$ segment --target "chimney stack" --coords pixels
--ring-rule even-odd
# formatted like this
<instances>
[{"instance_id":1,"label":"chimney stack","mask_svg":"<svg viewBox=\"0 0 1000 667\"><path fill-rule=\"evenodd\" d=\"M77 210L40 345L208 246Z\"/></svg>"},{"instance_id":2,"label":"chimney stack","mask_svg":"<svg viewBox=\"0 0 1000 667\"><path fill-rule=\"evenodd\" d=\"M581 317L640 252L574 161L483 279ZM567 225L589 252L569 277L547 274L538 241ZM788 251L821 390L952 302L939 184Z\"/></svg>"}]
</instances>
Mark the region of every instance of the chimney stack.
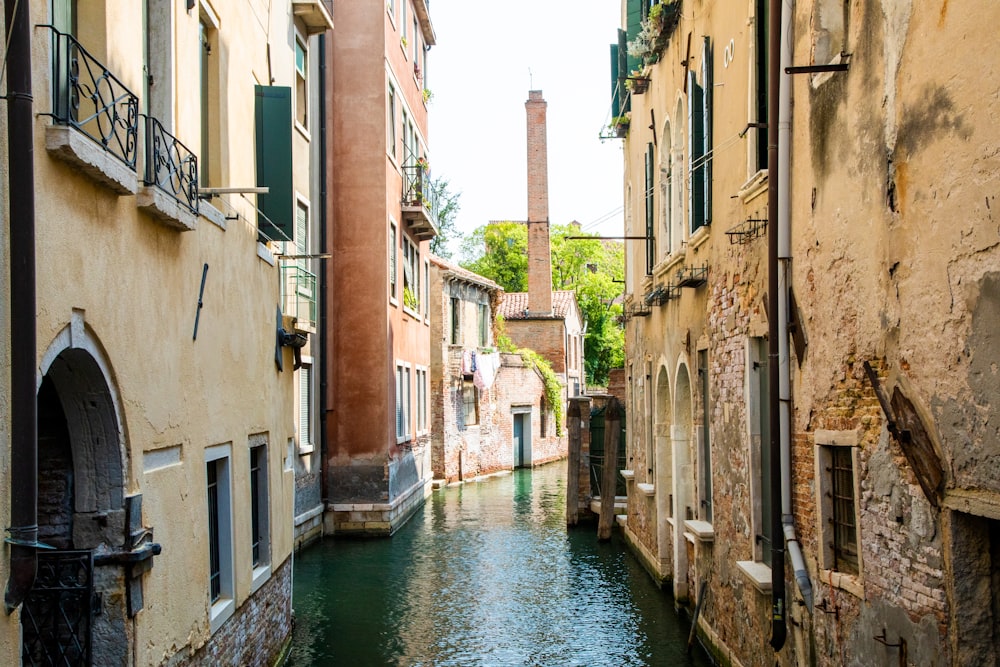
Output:
<instances>
[{"instance_id":1,"label":"chimney stack","mask_svg":"<svg viewBox=\"0 0 1000 667\"><path fill-rule=\"evenodd\" d=\"M550 315L552 311L552 283L548 207L546 127L546 104L540 90L532 90L526 103L527 129L528 256L528 310L530 315Z\"/></svg>"}]
</instances>

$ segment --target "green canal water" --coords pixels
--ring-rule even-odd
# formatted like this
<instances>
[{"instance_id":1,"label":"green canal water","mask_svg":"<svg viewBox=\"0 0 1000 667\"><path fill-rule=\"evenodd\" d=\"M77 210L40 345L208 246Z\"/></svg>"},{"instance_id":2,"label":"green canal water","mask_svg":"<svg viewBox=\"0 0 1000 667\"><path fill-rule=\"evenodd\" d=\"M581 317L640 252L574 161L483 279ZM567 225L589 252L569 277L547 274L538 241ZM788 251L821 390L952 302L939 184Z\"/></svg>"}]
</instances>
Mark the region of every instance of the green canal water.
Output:
<instances>
[{"instance_id":1,"label":"green canal water","mask_svg":"<svg viewBox=\"0 0 1000 667\"><path fill-rule=\"evenodd\" d=\"M658 588L617 537L609 543L598 544L595 525L567 531L565 524L565 463L557 464L434 492L424 507L390 540L326 540L297 555L294 566L294 604L296 621L289 664L295 667L392 665L433 667L666 666L707 666L711 664L696 645L693 657L685 653L689 625L675 613L671 596Z\"/></svg>"}]
</instances>

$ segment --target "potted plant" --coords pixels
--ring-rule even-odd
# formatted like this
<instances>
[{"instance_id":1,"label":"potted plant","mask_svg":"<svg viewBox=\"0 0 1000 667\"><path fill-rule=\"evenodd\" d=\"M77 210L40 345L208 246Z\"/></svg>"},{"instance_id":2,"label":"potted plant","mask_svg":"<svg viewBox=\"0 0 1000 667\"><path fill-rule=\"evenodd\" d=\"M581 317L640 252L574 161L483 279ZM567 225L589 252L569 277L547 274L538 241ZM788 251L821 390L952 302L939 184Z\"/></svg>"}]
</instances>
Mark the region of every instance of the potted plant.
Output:
<instances>
[{"instance_id":1,"label":"potted plant","mask_svg":"<svg viewBox=\"0 0 1000 667\"><path fill-rule=\"evenodd\" d=\"M613 132L616 137L621 138L625 137L628 131L630 124L630 119L628 115L614 117L609 125L609 129Z\"/></svg>"}]
</instances>

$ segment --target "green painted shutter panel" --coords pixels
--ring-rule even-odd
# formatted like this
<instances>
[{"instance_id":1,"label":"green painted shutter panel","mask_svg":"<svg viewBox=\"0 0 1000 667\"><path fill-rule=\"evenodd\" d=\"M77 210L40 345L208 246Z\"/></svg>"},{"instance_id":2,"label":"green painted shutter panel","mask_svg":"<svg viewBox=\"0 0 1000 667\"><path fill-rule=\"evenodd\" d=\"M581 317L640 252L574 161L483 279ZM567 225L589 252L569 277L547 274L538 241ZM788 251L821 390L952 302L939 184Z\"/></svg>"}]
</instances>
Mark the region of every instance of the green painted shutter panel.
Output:
<instances>
[{"instance_id":1,"label":"green painted shutter panel","mask_svg":"<svg viewBox=\"0 0 1000 667\"><path fill-rule=\"evenodd\" d=\"M292 182L292 111L291 88L282 86L257 86L255 88L255 129L257 186L271 188L268 195L258 195L258 230L270 240L292 240L294 236L294 214L295 206Z\"/></svg>"},{"instance_id":2,"label":"green painted shutter panel","mask_svg":"<svg viewBox=\"0 0 1000 667\"><path fill-rule=\"evenodd\" d=\"M712 220L712 167L713 163L712 148L712 115L713 85L713 67L710 37L705 35L702 61L703 99L703 155L705 159L703 171L704 179L703 186L704 198L704 224L709 225Z\"/></svg>"},{"instance_id":3,"label":"green painted shutter panel","mask_svg":"<svg viewBox=\"0 0 1000 667\"><path fill-rule=\"evenodd\" d=\"M612 110L612 119L621 115L621 104L619 84L618 44L610 44L611 58L611 88Z\"/></svg>"},{"instance_id":4,"label":"green painted shutter panel","mask_svg":"<svg viewBox=\"0 0 1000 667\"><path fill-rule=\"evenodd\" d=\"M698 85L694 71L688 71L688 122L689 180L689 230L691 234L704 225L704 158L703 154L704 146L703 126L704 122L702 88Z\"/></svg>"},{"instance_id":5,"label":"green painted shutter panel","mask_svg":"<svg viewBox=\"0 0 1000 667\"><path fill-rule=\"evenodd\" d=\"M300 205L296 207L296 220L295 241L296 253L302 255L308 254L308 209Z\"/></svg>"},{"instance_id":6,"label":"green painted shutter panel","mask_svg":"<svg viewBox=\"0 0 1000 667\"><path fill-rule=\"evenodd\" d=\"M619 39L618 50L617 84L619 92L622 97L621 108L621 116L630 111L631 95L625 92L624 83L629 72L628 65L627 47L628 39L626 31L619 29L618 34Z\"/></svg>"},{"instance_id":7,"label":"green painted shutter panel","mask_svg":"<svg viewBox=\"0 0 1000 667\"><path fill-rule=\"evenodd\" d=\"M654 224L654 199L653 195L654 185L654 148L652 143L648 143L645 159L645 192L646 236L646 273L651 274L655 263Z\"/></svg>"},{"instance_id":8,"label":"green painted shutter panel","mask_svg":"<svg viewBox=\"0 0 1000 667\"><path fill-rule=\"evenodd\" d=\"M627 40L630 42L634 40L641 30L641 23L643 14L642 10L642 6L647 0L627 0L626 24L627 30ZM630 72L641 68L643 62L640 58L629 55L627 62L627 70L623 77Z\"/></svg>"},{"instance_id":9,"label":"green painted shutter panel","mask_svg":"<svg viewBox=\"0 0 1000 667\"><path fill-rule=\"evenodd\" d=\"M299 397L300 401L299 410L299 439L300 445L307 445L312 444L311 419L311 367L307 366L302 366L299 371L300 387Z\"/></svg>"}]
</instances>

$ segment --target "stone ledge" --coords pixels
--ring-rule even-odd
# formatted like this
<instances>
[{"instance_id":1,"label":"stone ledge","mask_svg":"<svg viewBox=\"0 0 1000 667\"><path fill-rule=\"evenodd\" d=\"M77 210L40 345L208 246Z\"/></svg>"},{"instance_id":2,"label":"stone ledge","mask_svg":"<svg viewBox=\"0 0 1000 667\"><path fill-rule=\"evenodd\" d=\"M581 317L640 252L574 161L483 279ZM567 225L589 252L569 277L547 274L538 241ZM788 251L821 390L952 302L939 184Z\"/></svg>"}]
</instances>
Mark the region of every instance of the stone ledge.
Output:
<instances>
[{"instance_id":1,"label":"stone ledge","mask_svg":"<svg viewBox=\"0 0 1000 667\"><path fill-rule=\"evenodd\" d=\"M700 541L707 542L714 542L714 528L711 523L700 520L686 520L684 523L685 529Z\"/></svg>"},{"instance_id":2,"label":"stone ledge","mask_svg":"<svg viewBox=\"0 0 1000 667\"><path fill-rule=\"evenodd\" d=\"M54 157L75 166L84 174L93 180L104 185L119 195L135 195L138 191L138 178L134 169L130 168L79 131L69 126L51 125L46 128L46 150Z\"/></svg>"},{"instance_id":3,"label":"stone ledge","mask_svg":"<svg viewBox=\"0 0 1000 667\"><path fill-rule=\"evenodd\" d=\"M163 224L180 231L192 231L196 230L198 215L156 186L145 186L139 191L137 199L137 207L146 212L154 219Z\"/></svg>"},{"instance_id":4,"label":"stone ledge","mask_svg":"<svg viewBox=\"0 0 1000 667\"><path fill-rule=\"evenodd\" d=\"M636 486L641 493L649 497L655 496L655 487L653 484L643 483L637 483Z\"/></svg>"},{"instance_id":5,"label":"stone ledge","mask_svg":"<svg viewBox=\"0 0 1000 667\"><path fill-rule=\"evenodd\" d=\"M772 572L771 568L762 562L754 561L737 561L736 564L739 569L760 593L769 593L772 589Z\"/></svg>"},{"instance_id":6,"label":"stone ledge","mask_svg":"<svg viewBox=\"0 0 1000 667\"><path fill-rule=\"evenodd\" d=\"M629 470L620 470L621 476L628 482L634 482L635 475L634 470Z\"/></svg>"},{"instance_id":7,"label":"stone ledge","mask_svg":"<svg viewBox=\"0 0 1000 667\"><path fill-rule=\"evenodd\" d=\"M846 592L862 600L865 600L864 588L859 577L841 572L822 569L819 570L819 578L823 584L832 585L833 587Z\"/></svg>"}]
</instances>

